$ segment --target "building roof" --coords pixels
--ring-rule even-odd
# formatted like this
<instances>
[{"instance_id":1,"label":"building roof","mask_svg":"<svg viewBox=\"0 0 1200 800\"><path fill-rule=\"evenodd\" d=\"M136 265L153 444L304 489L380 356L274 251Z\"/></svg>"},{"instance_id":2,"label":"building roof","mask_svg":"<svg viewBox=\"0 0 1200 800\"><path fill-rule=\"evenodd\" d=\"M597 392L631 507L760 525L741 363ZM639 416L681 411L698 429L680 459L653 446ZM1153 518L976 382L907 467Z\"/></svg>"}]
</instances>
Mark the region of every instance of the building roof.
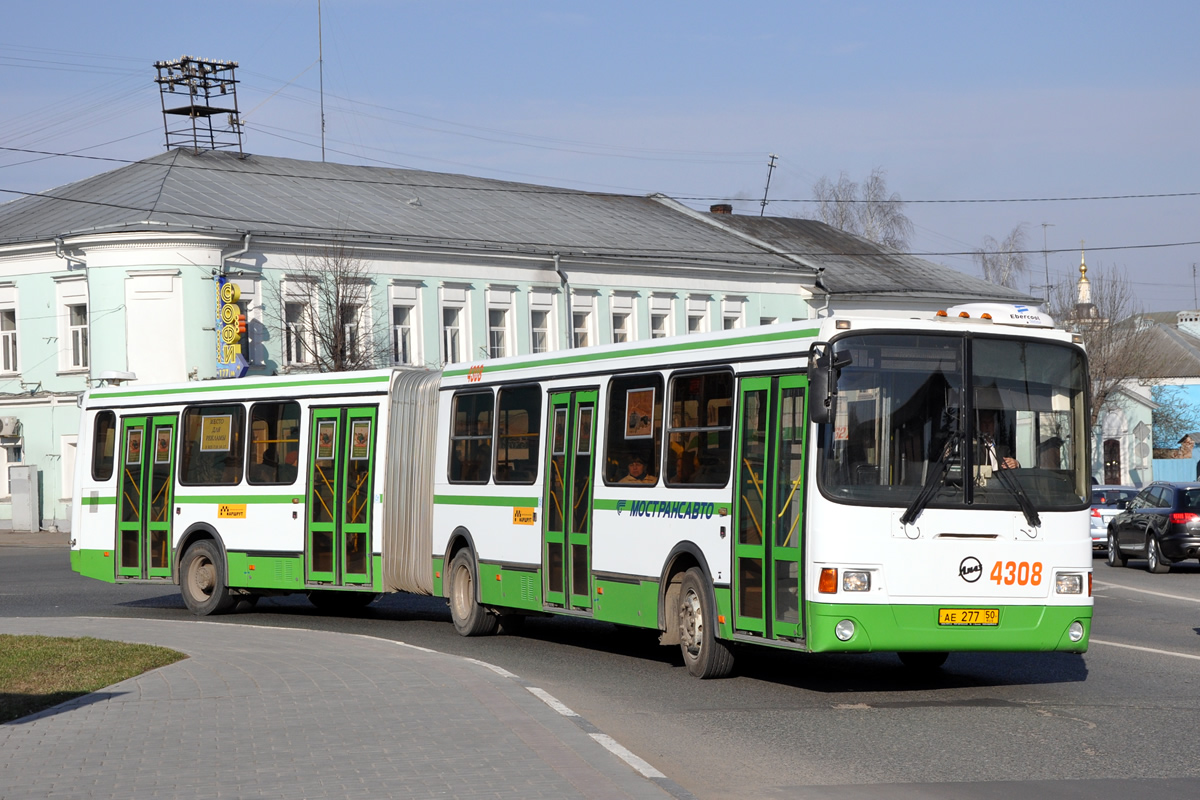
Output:
<instances>
[{"instance_id":1,"label":"building roof","mask_svg":"<svg viewBox=\"0 0 1200 800\"><path fill-rule=\"evenodd\" d=\"M806 272L795 262L682 214L649 197L596 193L424 171L349 165L253 155L242 158L231 152L177 149L67 185L0 205L0 244L35 242L75 234L127 231L200 231L329 239L332 234L348 240L534 254L649 259L661 262L708 263Z\"/></svg>"},{"instance_id":2,"label":"building roof","mask_svg":"<svg viewBox=\"0 0 1200 800\"><path fill-rule=\"evenodd\" d=\"M1149 312L1141 316L1148 322L1145 345L1142 351L1144 355L1138 370L1138 377L1145 379L1177 379L1200 378L1200 339L1187 330L1180 328L1177 320L1179 312Z\"/></svg>"},{"instance_id":3,"label":"building roof","mask_svg":"<svg viewBox=\"0 0 1200 800\"><path fill-rule=\"evenodd\" d=\"M814 220L780 217L760 217L724 214L705 214L713 223L761 241L814 267L826 267L821 281L831 294L838 295L974 298L1035 305L1040 300L1023 293L912 255L905 254Z\"/></svg>"}]
</instances>

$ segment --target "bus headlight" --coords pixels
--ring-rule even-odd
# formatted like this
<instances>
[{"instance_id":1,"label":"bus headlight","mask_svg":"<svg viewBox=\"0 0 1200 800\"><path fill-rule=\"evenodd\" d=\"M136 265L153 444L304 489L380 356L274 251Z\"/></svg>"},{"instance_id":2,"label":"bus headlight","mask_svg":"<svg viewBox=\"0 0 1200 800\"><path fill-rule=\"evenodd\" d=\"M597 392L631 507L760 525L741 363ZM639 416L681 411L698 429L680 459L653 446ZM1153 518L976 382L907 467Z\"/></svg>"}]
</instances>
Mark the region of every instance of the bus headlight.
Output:
<instances>
[{"instance_id":1,"label":"bus headlight","mask_svg":"<svg viewBox=\"0 0 1200 800\"><path fill-rule=\"evenodd\" d=\"M843 573L842 590L848 592L864 592L870 590L870 572L866 571L852 571L848 570Z\"/></svg>"},{"instance_id":2,"label":"bus headlight","mask_svg":"<svg viewBox=\"0 0 1200 800\"><path fill-rule=\"evenodd\" d=\"M836 624L835 629L835 634L838 639L843 642L847 641L853 637L855 630L855 626L852 620L844 619Z\"/></svg>"},{"instance_id":3,"label":"bus headlight","mask_svg":"<svg viewBox=\"0 0 1200 800\"><path fill-rule=\"evenodd\" d=\"M1073 621L1069 627L1068 634L1069 637L1072 642L1078 642L1083 638L1084 630L1082 623L1078 621Z\"/></svg>"},{"instance_id":4,"label":"bus headlight","mask_svg":"<svg viewBox=\"0 0 1200 800\"><path fill-rule=\"evenodd\" d=\"M1060 573L1056 575L1055 585L1057 594L1082 594L1083 582L1083 578L1081 574L1077 573Z\"/></svg>"}]
</instances>

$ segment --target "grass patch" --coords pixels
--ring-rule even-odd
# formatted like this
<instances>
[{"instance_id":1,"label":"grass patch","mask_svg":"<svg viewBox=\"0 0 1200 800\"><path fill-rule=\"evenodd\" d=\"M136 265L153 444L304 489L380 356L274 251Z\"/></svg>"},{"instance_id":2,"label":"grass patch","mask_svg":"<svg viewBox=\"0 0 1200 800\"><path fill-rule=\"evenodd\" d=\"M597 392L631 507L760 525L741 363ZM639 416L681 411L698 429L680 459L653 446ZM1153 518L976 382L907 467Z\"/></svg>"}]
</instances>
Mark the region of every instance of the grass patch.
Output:
<instances>
[{"instance_id":1,"label":"grass patch","mask_svg":"<svg viewBox=\"0 0 1200 800\"><path fill-rule=\"evenodd\" d=\"M0 723L8 722L105 687L155 668L167 665L186 657L183 653L156 646L109 641L89 637L77 638L12 635L0 634Z\"/></svg>"}]
</instances>

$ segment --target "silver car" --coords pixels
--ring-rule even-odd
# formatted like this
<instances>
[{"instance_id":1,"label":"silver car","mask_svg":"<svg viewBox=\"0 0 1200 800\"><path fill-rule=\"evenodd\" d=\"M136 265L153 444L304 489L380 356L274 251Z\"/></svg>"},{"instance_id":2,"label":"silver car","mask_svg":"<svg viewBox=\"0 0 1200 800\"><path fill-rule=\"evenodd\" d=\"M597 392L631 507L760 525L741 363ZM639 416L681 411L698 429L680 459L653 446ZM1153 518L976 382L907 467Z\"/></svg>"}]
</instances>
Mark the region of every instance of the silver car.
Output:
<instances>
[{"instance_id":1,"label":"silver car","mask_svg":"<svg viewBox=\"0 0 1200 800\"><path fill-rule=\"evenodd\" d=\"M1090 526L1093 551L1107 551L1107 530L1109 522L1136 496L1139 490L1133 487L1110 485L1092 486L1092 500Z\"/></svg>"}]
</instances>

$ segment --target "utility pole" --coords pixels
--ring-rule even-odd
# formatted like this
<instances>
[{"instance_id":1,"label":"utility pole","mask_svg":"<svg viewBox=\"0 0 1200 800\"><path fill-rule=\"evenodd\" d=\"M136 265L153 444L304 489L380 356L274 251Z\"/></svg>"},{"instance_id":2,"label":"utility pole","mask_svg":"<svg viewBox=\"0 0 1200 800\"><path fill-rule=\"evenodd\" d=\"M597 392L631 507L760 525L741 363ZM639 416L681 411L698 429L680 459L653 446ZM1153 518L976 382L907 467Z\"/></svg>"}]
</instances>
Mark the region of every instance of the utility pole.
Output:
<instances>
[{"instance_id":1,"label":"utility pole","mask_svg":"<svg viewBox=\"0 0 1200 800\"><path fill-rule=\"evenodd\" d=\"M1047 296L1045 299L1048 301L1049 299L1050 284L1048 268L1047 243L1046 233L1048 227L1053 227L1055 224L1042 222L1041 225L1043 228L1043 253L1046 285L1043 287Z\"/></svg>"},{"instance_id":2,"label":"utility pole","mask_svg":"<svg viewBox=\"0 0 1200 800\"><path fill-rule=\"evenodd\" d=\"M767 197L771 176L774 168L777 155L773 154L769 154L768 174L766 184L764 191L764 196L761 202L760 217L764 215L766 206L768 202Z\"/></svg>"},{"instance_id":3,"label":"utility pole","mask_svg":"<svg viewBox=\"0 0 1200 800\"><path fill-rule=\"evenodd\" d=\"M321 2L318 0L318 25L319 65L320 109L320 118L322 161L324 163L326 159L325 152L325 120L323 98L323 51L321 9Z\"/></svg>"},{"instance_id":4,"label":"utility pole","mask_svg":"<svg viewBox=\"0 0 1200 800\"><path fill-rule=\"evenodd\" d=\"M1192 265L1193 278L1194 300L1193 309L1200 309L1200 300L1197 300L1197 265L1194 261Z\"/></svg>"}]
</instances>

